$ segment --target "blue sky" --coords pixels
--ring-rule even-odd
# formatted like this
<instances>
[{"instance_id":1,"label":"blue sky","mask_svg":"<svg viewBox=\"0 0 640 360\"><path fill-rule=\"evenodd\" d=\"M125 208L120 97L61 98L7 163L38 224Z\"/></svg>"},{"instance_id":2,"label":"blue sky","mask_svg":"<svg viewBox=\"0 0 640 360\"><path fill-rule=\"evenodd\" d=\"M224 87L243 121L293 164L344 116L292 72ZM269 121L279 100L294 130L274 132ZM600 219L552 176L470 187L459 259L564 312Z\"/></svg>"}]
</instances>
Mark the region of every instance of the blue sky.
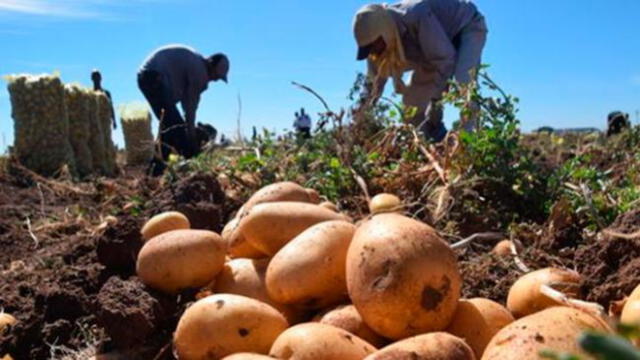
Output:
<instances>
[{"instance_id":1,"label":"blue sky","mask_svg":"<svg viewBox=\"0 0 640 360\"><path fill-rule=\"evenodd\" d=\"M230 56L232 63L229 86L216 82L202 98L198 120L210 123L229 135L235 131L238 114L238 95L242 100L242 130L248 135L253 125L280 131L291 126L293 112L303 105L313 114L322 109L315 99L290 85L293 80L312 86L336 109L347 104L346 97L357 72L364 70L364 64L355 61L355 46L351 31L352 16L366 1L344 0L305 1L301 0L238 1L200 0L0 0L0 74L60 71L64 81L89 84L89 72L95 67L102 69L105 87L111 91L117 104L143 99L136 86L135 77L138 66L153 48L169 43L186 43L206 54L222 51ZM606 115L610 110L620 109L630 113L636 122L635 110L640 108L640 29L636 26L640 12L640 0L593 1L571 0L476 0L477 5L486 16L490 30L484 61L490 64L493 77L509 92L521 98L521 118L526 131L544 125L559 127L595 126L603 128ZM13 124L6 86L3 82L0 92L0 151L13 142ZM457 115L449 110L446 118L450 121ZM114 136L121 145L123 137L118 131Z\"/></svg>"}]
</instances>

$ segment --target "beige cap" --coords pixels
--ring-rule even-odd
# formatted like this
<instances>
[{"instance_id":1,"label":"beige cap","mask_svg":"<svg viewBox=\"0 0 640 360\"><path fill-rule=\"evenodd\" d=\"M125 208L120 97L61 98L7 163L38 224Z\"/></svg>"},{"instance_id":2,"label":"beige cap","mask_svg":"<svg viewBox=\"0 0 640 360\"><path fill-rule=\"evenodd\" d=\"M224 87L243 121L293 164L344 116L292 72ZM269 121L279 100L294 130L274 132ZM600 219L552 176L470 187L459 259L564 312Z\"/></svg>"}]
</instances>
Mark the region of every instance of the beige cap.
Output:
<instances>
[{"instance_id":1,"label":"beige cap","mask_svg":"<svg viewBox=\"0 0 640 360\"><path fill-rule=\"evenodd\" d=\"M353 26L355 38L359 47L357 59L362 60L368 57L372 45L378 38L382 37L386 44L390 47L394 46L399 49L401 58L404 59L404 55L397 27L393 18L389 11L384 5L372 4L363 7L356 13Z\"/></svg>"}]
</instances>

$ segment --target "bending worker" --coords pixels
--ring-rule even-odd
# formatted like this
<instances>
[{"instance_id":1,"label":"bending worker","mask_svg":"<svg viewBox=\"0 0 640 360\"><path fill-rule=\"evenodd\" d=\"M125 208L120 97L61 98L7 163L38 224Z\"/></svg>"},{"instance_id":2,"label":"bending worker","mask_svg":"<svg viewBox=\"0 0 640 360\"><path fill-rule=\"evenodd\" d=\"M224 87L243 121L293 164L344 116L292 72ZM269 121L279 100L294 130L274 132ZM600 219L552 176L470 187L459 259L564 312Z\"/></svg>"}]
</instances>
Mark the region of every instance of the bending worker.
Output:
<instances>
[{"instance_id":1,"label":"bending worker","mask_svg":"<svg viewBox=\"0 0 640 360\"><path fill-rule=\"evenodd\" d=\"M467 0L406 0L393 5L368 5L359 10L354 19L354 34L359 47L357 60L367 59L369 80L367 99L370 103L375 103L382 94L388 78L392 78L395 91L403 96L403 101L406 106L417 108L417 113L411 121L426 136L436 141L441 141L446 136L446 129L443 123L443 110L440 101L447 90L449 80L454 77L460 83L471 83L473 71L480 65L482 52L486 41L487 29L484 18L473 3ZM472 130L475 126L473 119L461 119L466 130ZM410 82L406 85L402 79L403 73L413 71Z\"/></svg>"},{"instance_id":2,"label":"bending worker","mask_svg":"<svg viewBox=\"0 0 640 360\"><path fill-rule=\"evenodd\" d=\"M228 58L223 54L219 53L206 58L190 48L182 45L172 45L158 49L145 60L138 74L138 85L160 122L159 136L160 140L160 150L151 166L152 175L158 175L162 173L169 155L173 151L187 158L195 156L198 152L195 126L196 114L201 95L208 87L208 82L223 80L226 84L230 64ZM176 106L179 101L184 112L184 120ZM159 163L159 155L164 163Z\"/></svg>"}]
</instances>

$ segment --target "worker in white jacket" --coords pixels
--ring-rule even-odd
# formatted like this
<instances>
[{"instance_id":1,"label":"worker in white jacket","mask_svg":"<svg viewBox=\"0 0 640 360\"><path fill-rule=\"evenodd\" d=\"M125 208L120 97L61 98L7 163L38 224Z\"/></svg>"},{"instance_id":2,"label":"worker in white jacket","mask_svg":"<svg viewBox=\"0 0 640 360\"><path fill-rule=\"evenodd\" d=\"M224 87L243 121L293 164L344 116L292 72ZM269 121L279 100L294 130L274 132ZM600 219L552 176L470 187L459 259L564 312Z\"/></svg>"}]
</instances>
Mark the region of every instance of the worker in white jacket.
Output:
<instances>
[{"instance_id":1,"label":"worker in white jacket","mask_svg":"<svg viewBox=\"0 0 640 360\"><path fill-rule=\"evenodd\" d=\"M478 10L474 4L467 0L406 0L393 5L367 5L358 11L354 20L354 34L359 48L357 60L368 60L369 91L367 95L371 103L375 103L382 94L388 78L392 78L395 91L403 96L404 105L417 108L417 112L411 122L427 136L436 141L441 141L446 136L446 129L442 121L443 113L440 101L447 90L449 80L453 78L461 83L469 83L480 63L488 32L483 15ZM475 126L475 119L461 119L464 127L471 131ZM403 73L413 71L410 82L406 85L402 79Z\"/></svg>"}]
</instances>

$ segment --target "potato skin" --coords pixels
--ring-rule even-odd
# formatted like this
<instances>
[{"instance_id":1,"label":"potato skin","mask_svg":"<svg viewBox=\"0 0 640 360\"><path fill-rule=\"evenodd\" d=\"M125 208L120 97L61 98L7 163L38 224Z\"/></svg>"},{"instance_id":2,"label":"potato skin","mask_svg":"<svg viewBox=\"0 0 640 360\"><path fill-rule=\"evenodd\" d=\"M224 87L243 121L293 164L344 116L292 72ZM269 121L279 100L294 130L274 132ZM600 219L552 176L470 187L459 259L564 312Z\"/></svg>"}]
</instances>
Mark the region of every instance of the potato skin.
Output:
<instances>
[{"instance_id":1,"label":"potato skin","mask_svg":"<svg viewBox=\"0 0 640 360\"><path fill-rule=\"evenodd\" d=\"M518 320L499 331L490 342L483 355L482 360L513 360L516 353L519 360L540 360L539 352L543 350L551 350L561 353L565 352L578 355L585 359L592 359L578 347L577 338L582 332L589 329L607 333L611 331L604 321L582 311L566 307L551 307Z\"/></svg>"},{"instance_id":2,"label":"potato skin","mask_svg":"<svg viewBox=\"0 0 640 360\"><path fill-rule=\"evenodd\" d=\"M312 189L307 189L293 182L279 182L265 186L252 195L248 201L244 205L239 215L241 217L245 216L254 206L265 203L274 202L300 202L318 204L320 200L318 193Z\"/></svg>"},{"instance_id":3,"label":"potato skin","mask_svg":"<svg viewBox=\"0 0 640 360\"><path fill-rule=\"evenodd\" d=\"M383 193L375 196L371 199L369 205L369 209L371 214L376 214L386 212L396 212L402 210L402 201L396 196L392 194Z\"/></svg>"},{"instance_id":4,"label":"potato skin","mask_svg":"<svg viewBox=\"0 0 640 360\"><path fill-rule=\"evenodd\" d=\"M362 224L357 230L349 250L347 260L347 284L350 297L364 320L376 333L391 339L400 339L428 332L444 330L453 316L460 296L461 280L455 255L449 246L438 235L435 230L425 224L398 214L389 213L377 215Z\"/></svg>"},{"instance_id":5,"label":"potato skin","mask_svg":"<svg viewBox=\"0 0 640 360\"><path fill-rule=\"evenodd\" d=\"M190 229L191 227L189 220L184 214L174 211L166 212L154 216L146 222L141 231L144 241L148 241L154 237L169 231L178 230Z\"/></svg>"},{"instance_id":6,"label":"potato skin","mask_svg":"<svg viewBox=\"0 0 640 360\"><path fill-rule=\"evenodd\" d=\"M640 285L638 285L632 292L629 296L627 300L630 301L640 300Z\"/></svg>"},{"instance_id":7,"label":"potato skin","mask_svg":"<svg viewBox=\"0 0 640 360\"><path fill-rule=\"evenodd\" d=\"M472 348L477 358L481 357L486 347L496 333L506 326L515 321L513 315L503 306L491 300L480 298L467 299L463 299L459 301L456 312L446 331L451 334L465 340L468 345Z\"/></svg>"},{"instance_id":8,"label":"potato skin","mask_svg":"<svg viewBox=\"0 0 640 360\"><path fill-rule=\"evenodd\" d=\"M271 202L254 206L240 222L240 231L243 237L257 249L269 256L273 256L291 240L308 228L321 222L335 220L348 220L345 216L334 212L318 205L298 202Z\"/></svg>"},{"instance_id":9,"label":"potato skin","mask_svg":"<svg viewBox=\"0 0 640 360\"><path fill-rule=\"evenodd\" d=\"M365 360L404 360L427 359L450 360L475 360L476 358L471 348L461 339L452 335L442 332L435 332L409 338L390 345L366 357Z\"/></svg>"},{"instance_id":10,"label":"potato skin","mask_svg":"<svg viewBox=\"0 0 640 360\"><path fill-rule=\"evenodd\" d=\"M5 329L16 324L17 324L17 319L11 315L7 313L1 312L0 315L0 335L4 334Z\"/></svg>"},{"instance_id":11,"label":"potato skin","mask_svg":"<svg viewBox=\"0 0 640 360\"><path fill-rule=\"evenodd\" d=\"M293 327L282 333L274 343L269 353L269 355L278 359L295 360L361 360L376 350L372 345L352 334L344 330L328 325L316 323L305 323Z\"/></svg>"},{"instance_id":12,"label":"potato skin","mask_svg":"<svg viewBox=\"0 0 640 360\"><path fill-rule=\"evenodd\" d=\"M229 256L234 259L239 258L259 259L267 257L266 255L256 249L248 242L243 237L239 230L239 224L240 220L237 216L229 222L224 228L221 235L227 244L228 249L227 251Z\"/></svg>"},{"instance_id":13,"label":"potato skin","mask_svg":"<svg viewBox=\"0 0 640 360\"><path fill-rule=\"evenodd\" d=\"M177 356L181 360L201 360L220 359L226 356L240 352L252 352L262 354L266 354L275 340L288 326L286 320L277 310L266 304L256 300L242 296L226 294L211 295L198 301L186 310L179 322L174 337L174 346Z\"/></svg>"},{"instance_id":14,"label":"potato skin","mask_svg":"<svg viewBox=\"0 0 640 360\"><path fill-rule=\"evenodd\" d=\"M548 285L555 283L579 284L581 278L579 274L574 271L554 268L545 268L524 275L514 283L509 292L507 300L507 307L515 318L520 318L534 313L550 307L563 305L556 301L545 296L540 291L540 286L545 284Z\"/></svg>"},{"instance_id":15,"label":"potato skin","mask_svg":"<svg viewBox=\"0 0 640 360\"><path fill-rule=\"evenodd\" d=\"M346 273L346 258L349 246L353 238L356 229L353 224L343 221L328 221L314 225L301 233L279 251L271 260L268 266L266 276L266 284L269 294L275 301L285 304L295 304L310 308L322 308L340 303L347 298Z\"/></svg>"},{"instance_id":16,"label":"potato skin","mask_svg":"<svg viewBox=\"0 0 640 360\"><path fill-rule=\"evenodd\" d=\"M377 348L381 347L387 343L387 340L374 332L363 320L354 305L342 305L318 317L317 321L323 324L334 326L349 332L357 336L371 344Z\"/></svg>"},{"instance_id":17,"label":"potato skin","mask_svg":"<svg viewBox=\"0 0 640 360\"><path fill-rule=\"evenodd\" d=\"M268 259L257 260L247 259L235 259L226 263L218 276L212 289L214 293L222 293L240 295L255 299L263 302L275 308L283 314L290 324L294 324L300 322L303 316L303 311L293 308L293 307L275 302L268 294L265 282L265 276L267 271Z\"/></svg>"},{"instance_id":18,"label":"potato skin","mask_svg":"<svg viewBox=\"0 0 640 360\"><path fill-rule=\"evenodd\" d=\"M497 256L504 257L512 256L511 247L512 242L509 240L504 240L502 241L501 241L497 244L496 245L492 251L493 254Z\"/></svg>"},{"instance_id":19,"label":"potato skin","mask_svg":"<svg viewBox=\"0 0 640 360\"><path fill-rule=\"evenodd\" d=\"M627 302L624 307L620 319L621 323L632 325L636 325L636 326L640 325L640 300L633 300Z\"/></svg>"},{"instance_id":20,"label":"potato skin","mask_svg":"<svg viewBox=\"0 0 640 360\"><path fill-rule=\"evenodd\" d=\"M202 287L208 284L221 271L224 264L226 248L225 243L219 235L213 232L200 230L175 230L160 235L153 238L145 244L138 255L136 269L138 275L147 286L170 294L174 294L185 289Z\"/></svg>"}]
</instances>

